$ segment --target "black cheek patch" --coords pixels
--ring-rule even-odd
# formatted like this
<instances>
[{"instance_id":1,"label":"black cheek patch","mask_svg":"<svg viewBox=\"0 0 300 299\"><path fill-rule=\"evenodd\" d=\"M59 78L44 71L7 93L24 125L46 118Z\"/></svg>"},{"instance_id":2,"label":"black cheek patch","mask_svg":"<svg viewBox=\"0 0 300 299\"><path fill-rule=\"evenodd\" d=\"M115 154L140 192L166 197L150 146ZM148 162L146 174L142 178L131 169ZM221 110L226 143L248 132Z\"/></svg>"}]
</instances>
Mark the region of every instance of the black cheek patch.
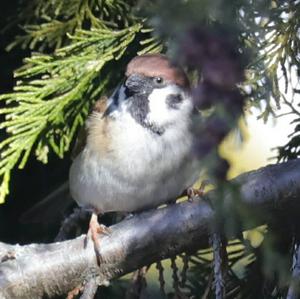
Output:
<instances>
[{"instance_id":1,"label":"black cheek patch","mask_svg":"<svg viewBox=\"0 0 300 299\"><path fill-rule=\"evenodd\" d=\"M155 124L146 122L146 120L147 116L150 111L149 104L149 94L142 94L138 95L135 95L129 98L128 101L129 104L128 109L129 112L135 121L145 128L146 128L156 135L161 136L165 132L164 128L156 126Z\"/></svg>"},{"instance_id":2,"label":"black cheek patch","mask_svg":"<svg viewBox=\"0 0 300 299\"><path fill-rule=\"evenodd\" d=\"M179 94L171 94L167 96L166 101L166 102L168 106L169 107L173 109L179 109L179 106L182 101L183 103L183 97Z\"/></svg>"}]
</instances>

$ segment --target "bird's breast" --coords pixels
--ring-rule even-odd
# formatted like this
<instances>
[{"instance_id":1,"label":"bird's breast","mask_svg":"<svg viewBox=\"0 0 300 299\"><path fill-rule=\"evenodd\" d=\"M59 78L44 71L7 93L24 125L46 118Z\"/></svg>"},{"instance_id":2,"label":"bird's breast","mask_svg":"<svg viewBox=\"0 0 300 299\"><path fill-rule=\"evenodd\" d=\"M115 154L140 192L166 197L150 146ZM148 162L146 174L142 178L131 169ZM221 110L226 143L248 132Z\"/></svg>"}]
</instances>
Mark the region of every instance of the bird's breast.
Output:
<instances>
[{"instance_id":1,"label":"bird's breast","mask_svg":"<svg viewBox=\"0 0 300 299\"><path fill-rule=\"evenodd\" d=\"M157 178L171 173L182 163L183 159L187 159L190 155L192 144L192 136L188 128L179 128L169 129L161 135L159 135L137 123L134 119L127 115L123 119L116 122L112 135L112 147L114 150L112 154L115 158L120 171L128 176L126 177L135 179L138 176L152 176Z\"/></svg>"},{"instance_id":2,"label":"bird's breast","mask_svg":"<svg viewBox=\"0 0 300 299\"><path fill-rule=\"evenodd\" d=\"M71 167L70 176L70 185L72 194L76 201L81 205L93 207L102 212L113 211L134 211L156 206L179 195L185 188L194 183L195 179L195 164L191 156L192 137L187 127L181 129L167 130L163 135L159 136L143 127L127 114L115 120L111 126L109 134L110 138L110 152L101 152L87 146L83 152L78 156Z\"/></svg>"}]
</instances>

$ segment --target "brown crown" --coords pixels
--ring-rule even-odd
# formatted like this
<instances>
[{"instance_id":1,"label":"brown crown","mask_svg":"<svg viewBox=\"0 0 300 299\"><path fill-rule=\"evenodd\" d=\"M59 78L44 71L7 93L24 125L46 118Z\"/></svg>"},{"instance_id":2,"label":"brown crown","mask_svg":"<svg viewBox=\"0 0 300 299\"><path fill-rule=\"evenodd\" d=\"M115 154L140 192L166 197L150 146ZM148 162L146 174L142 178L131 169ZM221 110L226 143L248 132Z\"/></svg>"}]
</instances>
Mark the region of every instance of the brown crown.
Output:
<instances>
[{"instance_id":1,"label":"brown crown","mask_svg":"<svg viewBox=\"0 0 300 299\"><path fill-rule=\"evenodd\" d=\"M189 81L184 71L178 66L172 63L165 55L159 54L144 54L146 55L137 56L130 61L127 67L126 74L127 77L133 74L141 74L148 77L161 77L165 80L178 85L185 88L189 88Z\"/></svg>"}]
</instances>

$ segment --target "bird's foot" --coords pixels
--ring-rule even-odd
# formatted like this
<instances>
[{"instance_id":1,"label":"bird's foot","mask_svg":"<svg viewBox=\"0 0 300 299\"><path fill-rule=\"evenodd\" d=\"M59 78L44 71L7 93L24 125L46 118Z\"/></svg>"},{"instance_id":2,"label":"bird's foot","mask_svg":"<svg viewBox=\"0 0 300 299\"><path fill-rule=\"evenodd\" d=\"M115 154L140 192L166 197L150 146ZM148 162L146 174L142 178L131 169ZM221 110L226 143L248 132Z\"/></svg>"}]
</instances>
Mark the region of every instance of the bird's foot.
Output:
<instances>
[{"instance_id":1,"label":"bird's foot","mask_svg":"<svg viewBox=\"0 0 300 299\"><path fill-rule=\"evenodd\" d=\"M207 181L202 181L200 187L198 189L194 188L191 187L187 189L187 194L188 200L189 202L193 202L193 200L197 197L201 198L202 197L204 196L205 192L204 193L205 188L207 185Z\"/></svg>"},{"instance_id":2,"label":"bird's foot","mask_svg":"<svg viewBox=\"0 0 300 299\"><path fill-rule=\"evenodd\" d=\"M92 240L94 245L98 265L100 265L101 261L100 248L99 235L105 234L103 235L109 235L111 232L111 230L107 227L105 225L99 224L98 220L97 215L96 213L93 213L89 224L89 229L87 234L86 241L87 243L89 236Z\"/></svg>"},{"instance_id":3,"label":"bird's foot","mask_svg":"<svg viewBox=\"0 0 300 299\"><path fill-rule=\"evenodd\" d=\"M66 299L73 299L83 290L83 286L81 285L68 292L67 297Z\"/></svg>"}]
</instances>

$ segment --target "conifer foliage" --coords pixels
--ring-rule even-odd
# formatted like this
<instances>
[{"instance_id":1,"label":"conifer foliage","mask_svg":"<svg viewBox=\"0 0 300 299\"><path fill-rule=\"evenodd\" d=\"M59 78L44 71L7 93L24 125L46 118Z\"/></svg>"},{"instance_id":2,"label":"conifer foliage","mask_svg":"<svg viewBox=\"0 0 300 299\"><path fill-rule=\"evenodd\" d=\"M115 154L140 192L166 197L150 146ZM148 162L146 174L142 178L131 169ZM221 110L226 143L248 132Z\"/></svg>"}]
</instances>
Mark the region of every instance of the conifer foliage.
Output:
<instances>
[{"instance_id":1,"label":"conifer foliage","mask_svg":"<svg viewBox=\"0 0 300 299\"><path fill-rule=\"evenodd\" d=\"M30 51L30 57L25 58L22 67L15 71L15 86L11 92L0 95L0 115L5 120L0 123L0 129L5 133L0 141L0 204L4 201L9 192L13 169L24 168L31 156L44 163L49 163L50 152L61 158L69 151L94 102L118 84L123 76L122 70L132 57L144 53L168 51L169 55L182 61L198 86L192 90L197 107L204 110L204 129L198 133L207 138L199 139L198 154L207 168L215 171L207 172L222 189L218 195L221 201L214 208L221 217L220 223L224 225L225 235L228 227L243 223L251 218L245 210L241 211L238 200L239 188L226 182L226 173L229 166L225 160L221 160L218 154L218 147L229 132L238 127L238 121L246 108L257 107L260 111L260 118L267 122L270 115L277 116L279 107L284 107L295 125L287 144L278 148L278 161L300 158L300 90L299 85L300 63L300 1L278 0L188 0L156 1L118 0L32 0L21 1L15 16L5 30L9 32L16 25L21 26L21 31L7 46L8 51L20 47ZM227 272L225 278L227 298L282 298L287 293L288 283L282 288L278 283L281 278L279 268L282 264L278 252L272 253L273 236L268 238L267 227L263 227L245 234L259 233L261 241L256 247L251 245L251 238L242 237L238 240L230 241L227 247ZM214 280L212 271L213 251L207 248L191 256L184 254L180 269L174 256L171 262L173 277L174 298L185 298L189 296L213 299ZM165 295L164 264L158 261L157 268L161 292ZM222 204L226 193L231 192L238 198L236 202ZM144 283L144 276L139 279Z\"/></svg>"},{"instance_id":2,"label":"conifer foliage","mask_svg":"<svg viewBox=\"0 0 300 299\"><path fill-rule=\"evenodd\" d=\"M59 157L63 157L65 152L69 150L78 128L82 126L92 104L113 87L123 74L111 70L122 69L128 60L138 53L151 52L158 52L162 49L160 43L149 35L149 30L141 19L132 14L130 4L124 1L32 1L19 15L20 22L24 22L24 35L16 37L15 41L10 44L8 49L19 44L23 46L39 50L38 54L33 51L31 57L25 59L22 67L15 72L16 84L12 93L1 95L0 100L5 101L6 106L0 110L0 114L5 115L5 121L0 124L0 128L6 130L8 136L0 142L1 159L0 164L0 202L3 202L9 191L9 184L12 168L24 168L30 154L34 154L38 160L47 163L49 150L55 152Z\"/></svg>"}]
</instances>

